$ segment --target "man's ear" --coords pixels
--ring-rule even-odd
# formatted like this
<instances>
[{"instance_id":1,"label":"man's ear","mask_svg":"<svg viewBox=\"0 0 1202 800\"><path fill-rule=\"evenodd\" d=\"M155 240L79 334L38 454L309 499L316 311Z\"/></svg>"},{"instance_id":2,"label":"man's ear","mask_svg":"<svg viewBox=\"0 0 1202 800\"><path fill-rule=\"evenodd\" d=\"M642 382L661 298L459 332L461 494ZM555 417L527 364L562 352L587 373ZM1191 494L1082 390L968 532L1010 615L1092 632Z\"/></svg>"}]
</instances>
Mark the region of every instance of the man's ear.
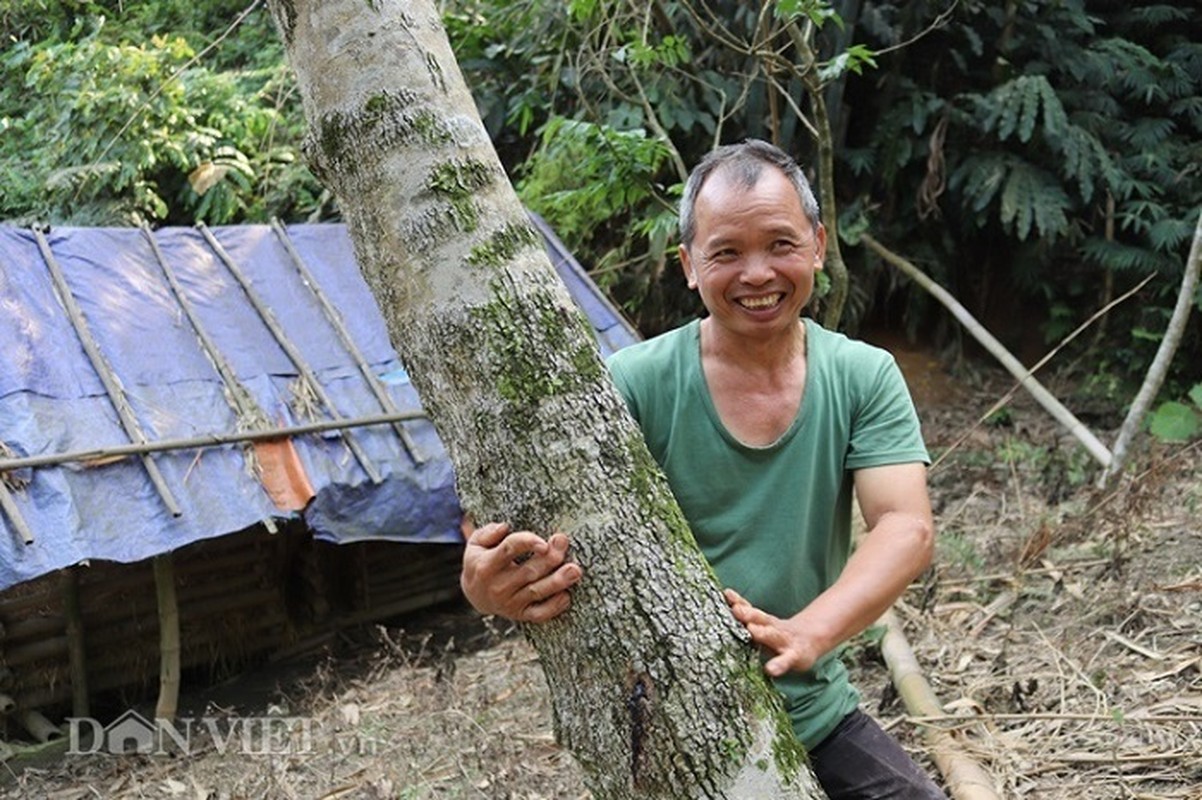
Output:
<instances>
[{"instance_id":1,"label":"man's ear","mask_svg":"<svg viewBox=\"0 0 1202 800\"><path fill-rule=\"evenodd\" d=\"M825 257L827 239L826 230L823 224L819 223L815 232L815 249L816 269L820 271L823 269Z\"/></svg>"},{"instance_id":2,"label":"man's ear","mask_svg":"<svg viewBox=\"0 0 1202 800\"><path fill-rule=\"evenodd\" d=\"M689 252L685 245L682 244L678 246L678 253L688 288L694 291L697 287L697 283Z\"/></svg>"}]
</instances>

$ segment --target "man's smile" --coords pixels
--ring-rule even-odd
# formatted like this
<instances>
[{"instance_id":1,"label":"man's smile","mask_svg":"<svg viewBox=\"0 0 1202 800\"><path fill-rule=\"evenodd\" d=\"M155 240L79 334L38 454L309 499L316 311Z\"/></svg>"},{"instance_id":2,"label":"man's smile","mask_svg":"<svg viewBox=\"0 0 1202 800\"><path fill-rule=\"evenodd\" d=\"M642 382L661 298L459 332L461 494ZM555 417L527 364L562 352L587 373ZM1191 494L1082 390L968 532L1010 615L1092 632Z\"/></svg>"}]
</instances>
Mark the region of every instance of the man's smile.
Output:
<instances>
[{"instance_id":1,"label":"man's smile","mask_svg":"<svg viewBox=\"0 0 1202 800\"><path fill-rule=\"evenodd\" d=\"M762 310L776 305L783 300L784 294L779 292L766 295L738 298L736 302L740 305L750 310Z\"/></svg>"}]
</instances>

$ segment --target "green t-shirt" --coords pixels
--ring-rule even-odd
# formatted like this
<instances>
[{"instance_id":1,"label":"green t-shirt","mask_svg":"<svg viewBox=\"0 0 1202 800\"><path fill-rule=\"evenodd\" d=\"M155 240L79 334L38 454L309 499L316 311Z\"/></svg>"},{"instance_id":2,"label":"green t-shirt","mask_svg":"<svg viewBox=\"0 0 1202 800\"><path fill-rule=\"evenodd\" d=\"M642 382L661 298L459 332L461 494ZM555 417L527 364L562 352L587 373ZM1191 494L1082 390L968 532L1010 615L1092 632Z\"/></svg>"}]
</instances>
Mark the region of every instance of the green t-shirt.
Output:
<instances>
[{"instance_id":1,"label":"green t-shirt","mask_svg":"<svg viewBox=\"0 0 1202 800\"><path fill-rule=\"evenodd\" d=\"M608 361L613 379L642 430L651 453L660 464L706 558L724 585L734 588L756 606L779 617L791 617L836 580L849 557L853 469L891 464L929 461L912 401L894 359L885 351L829 331L806 318L807 364L806 383L797 417L778 441L764 448L742 445L724 428L711 397L701 367L699 321L617 352ZM777 680L798 738L808 748L816 747L859 702L838 655L829 654L806 674L791 673Z\"/></svg>"}]
</instances>

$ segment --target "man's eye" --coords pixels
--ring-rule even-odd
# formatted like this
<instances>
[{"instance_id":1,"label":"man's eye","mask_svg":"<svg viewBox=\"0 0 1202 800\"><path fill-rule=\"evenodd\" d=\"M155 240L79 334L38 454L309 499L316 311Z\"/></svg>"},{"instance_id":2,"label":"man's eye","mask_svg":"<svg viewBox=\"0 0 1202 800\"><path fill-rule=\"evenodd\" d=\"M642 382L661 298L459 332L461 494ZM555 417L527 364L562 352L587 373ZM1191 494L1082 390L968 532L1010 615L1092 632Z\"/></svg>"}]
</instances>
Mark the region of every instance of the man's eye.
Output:
<instances>
[{"instance_id":1,"label":"man's eye","mask_svg":"<svg viewBox=\"0 0 1202 800\"><path fill-rule=\"evenodd\" d=\"M790 240L778 240L773 243L773 251L779 253L786 253L790 252L796 248L796 243Z\"/></svg>"},{"instance_id":2,"label":"man's eye","mask_svg":"<svg viewBox=\"0 0 1202 800\"><path fill-rule=\"evenodd\" d=\"M729 247L715 252L711 254L711 259L715 261L730 261L737 257L737 252Z\"/></svg>"}]
</instances>

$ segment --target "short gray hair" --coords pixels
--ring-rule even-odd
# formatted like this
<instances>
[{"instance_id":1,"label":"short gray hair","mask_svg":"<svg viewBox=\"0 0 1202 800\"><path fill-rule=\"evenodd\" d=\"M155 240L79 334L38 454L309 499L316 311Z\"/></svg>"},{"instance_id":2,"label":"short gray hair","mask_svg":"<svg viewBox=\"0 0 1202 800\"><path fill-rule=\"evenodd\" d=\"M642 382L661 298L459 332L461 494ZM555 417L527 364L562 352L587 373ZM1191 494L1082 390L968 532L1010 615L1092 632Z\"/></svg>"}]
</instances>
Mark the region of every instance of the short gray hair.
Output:
<instances>
[{"instance_id":1,"label":"short gray hair","mask_svg":"<svg viewBox=\"0 0 1202 800\"><path fill-rule=\"evenodd\" d=\"M747 188L755 187L765 165L777 168L787 177L797 191L803 210L813 229L817 230L821 220L818 203L808 180L794 159L776 146L761 140L749 139L743 142L719 147L708 153L689 175L680 204L679 223L681 242L686 248L690 247L696 232L695 213L695 202L705 181L718 170L731 170L738 181Z\"/></svg>"}]
</instances>

